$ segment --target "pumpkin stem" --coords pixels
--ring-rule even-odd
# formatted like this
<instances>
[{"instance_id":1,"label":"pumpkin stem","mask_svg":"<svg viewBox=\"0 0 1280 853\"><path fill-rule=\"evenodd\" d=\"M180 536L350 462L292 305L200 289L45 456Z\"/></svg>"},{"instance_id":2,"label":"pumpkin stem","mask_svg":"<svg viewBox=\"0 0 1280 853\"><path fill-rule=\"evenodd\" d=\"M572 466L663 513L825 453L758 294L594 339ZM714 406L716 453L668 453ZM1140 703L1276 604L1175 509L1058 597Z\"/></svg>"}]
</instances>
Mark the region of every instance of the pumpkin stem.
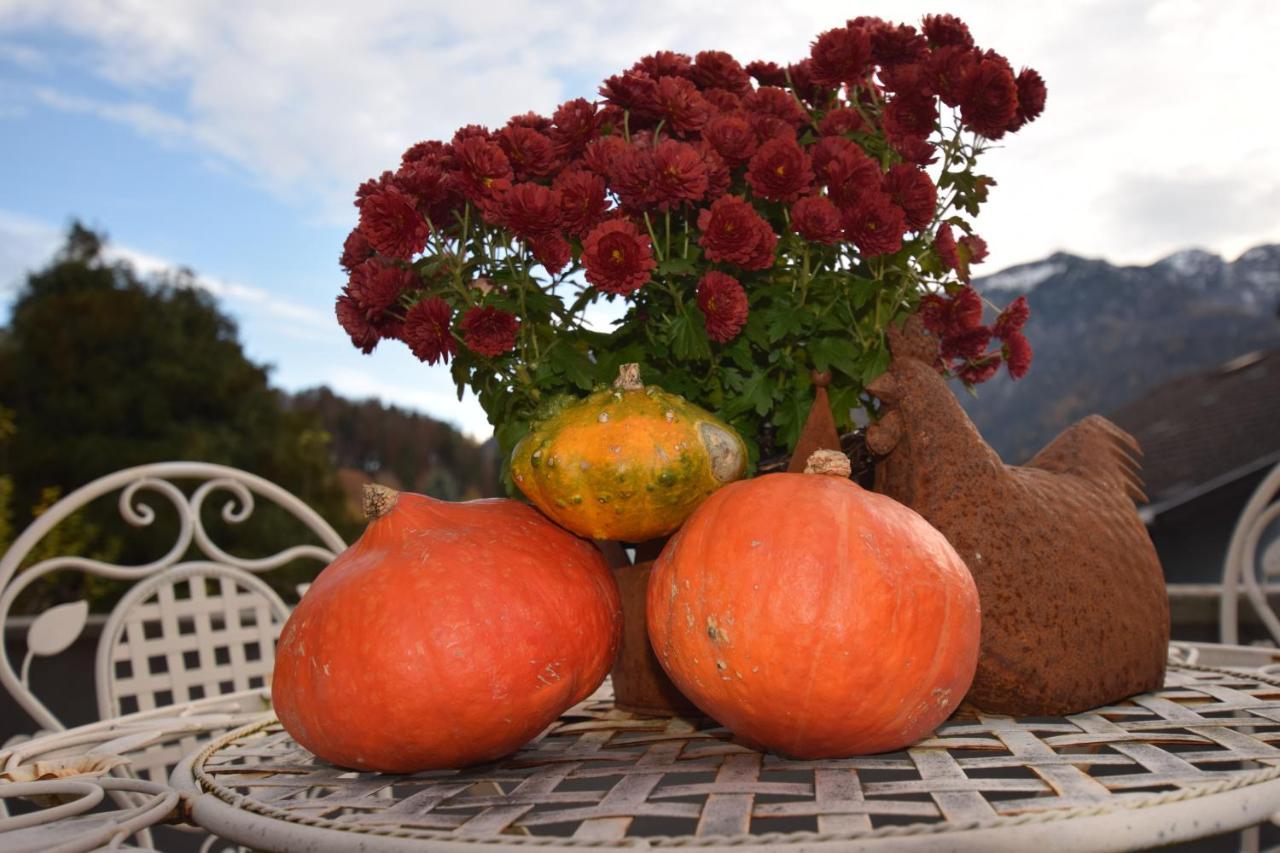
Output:
<instances>
[{"instance_id":1,"label":"pumpkin stem","mask_svg":"<svg viewBox=\"0 0 1280 853\"><path fill-rule=\"evenodd\" d=\"M852 465L847 455L841 451L831 450L816 450L808 457L804 471L805 474L817 474L835 476L846 479L852 475Z\"/></svg>"},{"instance_id":2,"label":"pumpkin stem","mask_svg":"<svg viewBox=\"0 0 1280 853\"><path fill-rule=\"evenodd\" d=\"M640 390L644 388L643 384L640 377L640 366L636 362L620 365L618 378L613 383L614 388L620 390Z\"/></svg>"},{"instance_id":3,"label":"pumpkin stem","mask_svg":"<svg viewBox=\"0 0 1280 853\"><path fill-rule=\"evenodd\" d=\"M392 510L398 501L399 493L395 490L385 486L373 483L368 483L363 486L362 505L363 513L368 521L372 521L382 517Z\"/></svg>"}]
</instances>

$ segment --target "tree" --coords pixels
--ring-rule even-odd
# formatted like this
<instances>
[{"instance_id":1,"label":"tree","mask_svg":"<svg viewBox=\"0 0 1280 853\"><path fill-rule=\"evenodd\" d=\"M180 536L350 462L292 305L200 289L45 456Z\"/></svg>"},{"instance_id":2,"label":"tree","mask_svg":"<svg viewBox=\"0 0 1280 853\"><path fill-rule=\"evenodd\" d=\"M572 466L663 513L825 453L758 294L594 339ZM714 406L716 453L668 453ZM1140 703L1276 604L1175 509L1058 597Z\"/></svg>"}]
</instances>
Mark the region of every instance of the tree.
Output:
<instances>
[{"instance_id":1,"label":"tree","mask_svg":"<svg viewBox=\"0 0 1280 853\"><path fill-rule=\"evenodd\" d=\"M146 462L183 459L223 463L254 472L296 493L350 537L354 534L329 460L328 438L312 414L285 406L282 394L270 387L268 370L245 358L234 323L195 282L192 272L180 269L145 282L129 264L103 258L104 237L74 223L63 246L47 267L30 275L15 301L10 328L0 336L0 405L11 411L15 429L0 460L12 483L12 507L37 507L51 486L63 493L111 471ZM226 541L238 550L259 556L300 540L302 530L271 522L271 532L225 527ZM155 558L127 545L120 559ZM119 515L102 529L120 529ZM163 541L164 531L155 531L150 538ZM14 527L24 527L28 519L18 518Z\"/></svg>"}]
</instances>

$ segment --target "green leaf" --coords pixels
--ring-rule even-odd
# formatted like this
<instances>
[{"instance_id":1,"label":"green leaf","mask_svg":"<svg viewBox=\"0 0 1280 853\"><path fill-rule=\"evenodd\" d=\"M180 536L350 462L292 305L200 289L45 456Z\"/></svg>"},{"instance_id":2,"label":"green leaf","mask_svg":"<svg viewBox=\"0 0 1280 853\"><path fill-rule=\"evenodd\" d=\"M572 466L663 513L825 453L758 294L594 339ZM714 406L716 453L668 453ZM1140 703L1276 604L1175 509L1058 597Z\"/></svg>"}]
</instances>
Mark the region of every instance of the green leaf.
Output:
<instances>
[{"instance_id":1,"label":"green leaf","mask_svg":"<svg viewBox=\"0 0 1280 853\"><path fill-rule=\"evenodd\" d=\"M799 312L786 307L786 309L774 311L768 322L767 338L770 343L775 343L786 337L794 334L802 328L802 318Z\"/></svg>"},{"instance_id":2,"label":"green leaf","mask_svg":"<svg viewBox=\"0 0 1280 853\"><path fill-rule=\"evenodd\" d=\"M655 278L695 276L699 270L692 260L681 257L669 257L658 263L653 274Z\"/></svg>"},{"instance_id":3,"label":"green leaf","mask_svg":"<svg viewBox=\"0 0 1280 853\"><path fill-rule=\"evenodd\" d=\"M865 360L861 378L864 385L869 383L882 374L888 369L890 363L891 355L887 347L882 344L878 349L872 351Z\"/></svg>"},{"instance_id":4,"label":"green leaf","mask_svg":"<svg viewBox=\"0 0 1280 853\"><path fill-rule=\"evenodd\" d=\"M707 361L711 358L710 344L705 331L705 320L700 310L694 305L686 305L683 312L674 317L669 327L672 350L678 359Z\"/></svg>"},{"instance_id":5,"label":"green leaf","mask_svg":"<svg viewBox=\"0 0 1280 853\"><path fill-rule=\"evenodd\" d=\"M857 347L846 337L826 337L815 339L809 342L808 349L814 365L820 371L826 371L833 368L854 379L860 378L859 362L861 354Z\"/></svg>"},{"instance_id":6,"label":"green leaf","mask_svg":"<svg viewBox=\"0 0 1280 853\"><path fill-rule=\"evenodd\" d=\"M595 366L586 354L570 346L564 345L552 349L548 359L575 387L588 392L596 382L594 374Z\"/></svg>"}]
</instances>

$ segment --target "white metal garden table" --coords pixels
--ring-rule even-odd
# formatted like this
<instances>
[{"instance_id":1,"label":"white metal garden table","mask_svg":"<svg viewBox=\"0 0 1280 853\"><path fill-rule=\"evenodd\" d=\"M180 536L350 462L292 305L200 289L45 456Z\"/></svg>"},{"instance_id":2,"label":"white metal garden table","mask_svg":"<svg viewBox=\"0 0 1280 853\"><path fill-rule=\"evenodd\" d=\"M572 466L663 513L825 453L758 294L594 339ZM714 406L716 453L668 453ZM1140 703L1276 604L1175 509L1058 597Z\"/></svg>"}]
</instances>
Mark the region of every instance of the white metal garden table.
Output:
<instances>
[{"instance_id":1,"label":"white metal garden table","mask_svg":"<svg viewBox=\"0 0 1280 853\"><path fill-rule=\"evenodd\" d=\"M544 849L683 847L729 851L763 847L799 850L967 850L1024 849L1047 843L1052 849L1117 850L1171 843L1254 825L1280 809L1280 652L1207 645L1174 647L1165 689L1072 717L1030 719L961 712L930 739L900 753L831 761L791 761L745 748L708 720L641 718L613 708L607 687L570 711L532 743L504 761L467 770L395 775L345 771L318 760L302 749L267 715L189 754L171 778L178 800L160 819L184 818L224 838L261 850L354 851Z\"/></svg>"}]
</instances>

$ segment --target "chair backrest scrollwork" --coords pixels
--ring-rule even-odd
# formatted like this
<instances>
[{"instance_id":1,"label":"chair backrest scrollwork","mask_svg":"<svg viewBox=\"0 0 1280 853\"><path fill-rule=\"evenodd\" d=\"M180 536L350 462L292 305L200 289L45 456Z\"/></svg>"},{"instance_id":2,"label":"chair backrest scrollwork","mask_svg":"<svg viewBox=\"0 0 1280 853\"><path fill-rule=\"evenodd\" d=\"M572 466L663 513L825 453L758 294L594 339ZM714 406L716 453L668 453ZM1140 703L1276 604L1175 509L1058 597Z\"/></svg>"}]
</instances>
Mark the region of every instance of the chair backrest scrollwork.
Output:
<instances>
[{"instance_id":1,"label":"chair backrest scrollwork","mask_svg":"<svg viewBox=\"0 0 1280 853\"><path fill-rule=\"evenodd\" d=\"M0 559L0 626L8 624L15 599L37 579L57 571L77 571L106 578L136 581L111 612L98 645L96 683L99 713L107 717L269 684L275 641L288 611L282 599L257 575L299 559L317 560L323 566L347 546L323 518L290 492L260 477L228 466L194 462L167 462L139 466L110 474L80 488L55 503L24 531ZM158 515L148 499L163 498L178 512L177 539L162 557L141 565L120 565L70 555L47 558L19 571L26 557L57 524L98 498L119 491L120 518L135 528L153 525ZM0 650L0 683L43 729L59 730L65 727L29 687L29 670L32 658L56 655L71 645L82 632L89 612L84 602L67 602L38 615L29 629L26 658L16 671L6 652ZM203 505L217 492L229 495L219 514L226 524L241 524L252 516L257 498L271 502L302 523L317 542L296 544L268 556L247 558L230 554L214 542L202 520ZM188 493L174 483L196 482Z\"/></svg>"},{"instance_id":2,"label":"chair backrest scrollwork","mask_svg":"<svg viewBox=\"0 0 1280 853\"><path fill-rule=\"evenodd\" d=\"M1232 644L1239 643L1238 615L1238 595L1241 588L1276 645L1280 643L1280 619L1269 603L1267 593L1275 590L1274 582L1280 578L1280 514L1280 463L1266 476L1251 496L1238 520L1231 538L1224 567L1223 592L1220 602L1220 634L1222 642Z\"/></svg>"}]
</instances>

